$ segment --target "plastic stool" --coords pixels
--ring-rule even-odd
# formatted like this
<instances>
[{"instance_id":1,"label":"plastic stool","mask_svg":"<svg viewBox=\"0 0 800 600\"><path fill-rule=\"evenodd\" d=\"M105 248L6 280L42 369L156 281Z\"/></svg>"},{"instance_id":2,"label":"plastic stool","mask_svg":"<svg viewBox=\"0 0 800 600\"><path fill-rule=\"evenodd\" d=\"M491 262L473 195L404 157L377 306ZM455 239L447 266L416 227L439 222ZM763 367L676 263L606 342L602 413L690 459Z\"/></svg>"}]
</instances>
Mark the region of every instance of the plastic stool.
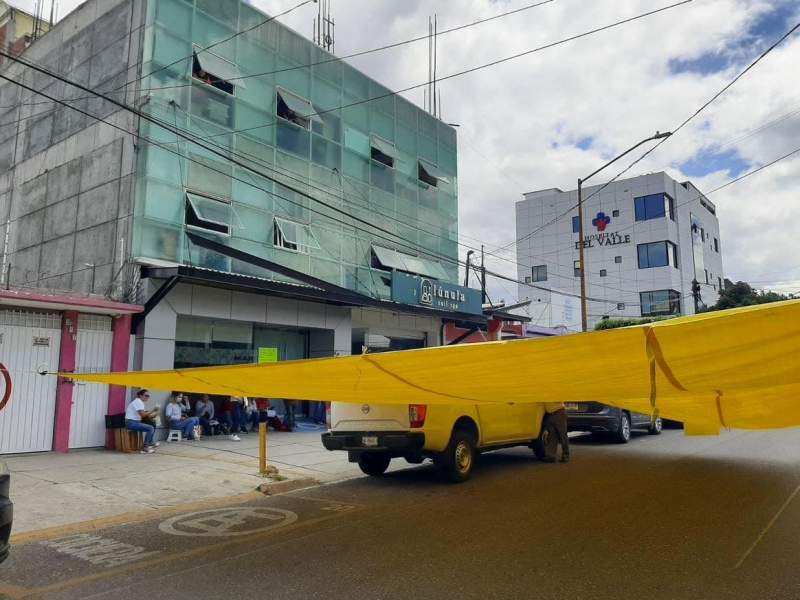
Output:
<instances>
[{"instance_id":1,"label":"plastic stool","mask_svg":"<svg viewBox=\"0 0 800 600\"><path fill-rule=\"evenodd\" d=\"M170 429L166 441L171 442L175 441L178 442L182 441L182 437L181 430L175 429Z\"/></svg>"}]
</instances>

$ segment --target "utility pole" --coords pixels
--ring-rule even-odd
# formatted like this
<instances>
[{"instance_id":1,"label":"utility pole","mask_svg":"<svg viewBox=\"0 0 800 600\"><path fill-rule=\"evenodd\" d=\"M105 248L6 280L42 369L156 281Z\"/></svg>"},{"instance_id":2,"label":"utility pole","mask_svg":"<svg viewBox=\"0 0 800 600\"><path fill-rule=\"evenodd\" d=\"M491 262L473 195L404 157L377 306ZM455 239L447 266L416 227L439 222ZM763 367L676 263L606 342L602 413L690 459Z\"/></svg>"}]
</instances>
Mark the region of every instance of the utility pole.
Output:
<instances>
[{"instance_id":1,"label":"utility pole","mask_svg":"<svg viewBox=\"0 0 800 600\"><path fill-rule=\"evenodd\" d=\"M624 152L612 159L602 166L584 178L579 178L577 191L578 197L578 212L579 226L578 230L579 238L579 249L581 304L581 315L582 331L586 332L588 327L588 323L586 291L586 277L584 245L583 212L582 184L601 171L645 143L649 141L666 138L670 136L671 132L660 133L656 131L656 134L639 142Z\"/></svg>"},{"instance_id":2,"label":"utility pole","mask_svg":"<svg viewBox=\"0 0 800 600\"><path fill-rule=\"evenodd\" d=\"M486 291L486 273L485 262L484 245L481 245L481 280L482 300L482 304L485 304L487 296Z\"/></svg>"}]
</instances>

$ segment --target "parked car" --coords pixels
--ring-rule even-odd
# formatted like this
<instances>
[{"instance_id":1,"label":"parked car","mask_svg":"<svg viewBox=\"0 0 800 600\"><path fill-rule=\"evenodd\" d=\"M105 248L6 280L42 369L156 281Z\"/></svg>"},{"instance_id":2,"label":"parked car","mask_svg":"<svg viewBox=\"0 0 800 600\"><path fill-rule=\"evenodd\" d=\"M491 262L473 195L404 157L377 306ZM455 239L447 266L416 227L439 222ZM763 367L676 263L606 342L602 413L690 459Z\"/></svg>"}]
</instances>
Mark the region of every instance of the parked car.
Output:
<instances>
[{"instance_id":1,"label":"parked car","mask_svg":"<svg viewBox=\"0 0 800 600\"><path fill-rule=\"evenodd\" d=\"M13 506L10 497L10 474L4 464L0 462L0 562L2 562L8 557L9 551L9 542L11 531L13 516Z\"/></svg>"},{"instance_id":2,"label":"parked car","mask_svg":"<svg viewBox=\"0 0 800 600\"><path fill-rule=\"evenodd\" d=\"M594 402L566 403L569 431L582 431L595 433L610 434L620 443L627 443L631 437L631 431L635 429L645 430L654 435L660 434L663 426L662 419L655 414L643 414L629 411Z\"/></svg>"},{"instance_id":3,"label":"parked car","mask_svg":"<svg viewBox=\"0 0 800 600\"><path fill-rule=\"evenodd\" d=\"M331 429L322 435L323 446L329 450L348 451L350 462L357 462L364 473L371 476L380 476L386 471L392 458L401 457L413 464L422 463L425 458L431 458L445 478L456 483L469 479L476 455L481 452L516 446L529 446L538 458L545 460L555 460L558 445L556 431L541 404L504 403L461 406L433 405L396 405L333 403L331 407Z\"/></svg>"}]
</instances>

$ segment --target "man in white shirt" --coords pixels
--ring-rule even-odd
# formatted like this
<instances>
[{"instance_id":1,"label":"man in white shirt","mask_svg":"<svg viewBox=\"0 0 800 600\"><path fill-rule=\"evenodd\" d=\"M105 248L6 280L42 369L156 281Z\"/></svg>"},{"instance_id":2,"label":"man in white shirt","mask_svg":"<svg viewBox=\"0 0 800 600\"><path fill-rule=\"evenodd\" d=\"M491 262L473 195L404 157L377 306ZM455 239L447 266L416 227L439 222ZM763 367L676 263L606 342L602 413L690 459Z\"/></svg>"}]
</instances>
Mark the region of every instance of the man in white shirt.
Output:
<instances>
[{"instance_id":1,"label":"man in white shirt","mask_svg":"<svg viewBox=\"0 0 800 600\"><path fill-rule=\"evenodd\" d=\"M199 419L196 417L184 417L182 413L182 408L184 397L180 392L171 396L165 410L166 415L170 428L180 430L183 438L190 440L195 440L196 438L194 431L195 427L199 425Z\"/></svg>"},{"instance_id":2,"label":"man in white shirt","mask_svg":"<svg viewBox=\"0 0 800 600\"><path fill-rule=\"evenodd\" d=\"M135 399L128 406L125 413L126 427L129 431L141 432L145 434L143 453L153 453L156 446L153 441L155 429L152 425L142 422L143 418L153 419L158 413L158 405L149 411L145 410L144 404L150 397L149 393L146 389L142 389L137 392Z\"/></svg>"}]
</instances>

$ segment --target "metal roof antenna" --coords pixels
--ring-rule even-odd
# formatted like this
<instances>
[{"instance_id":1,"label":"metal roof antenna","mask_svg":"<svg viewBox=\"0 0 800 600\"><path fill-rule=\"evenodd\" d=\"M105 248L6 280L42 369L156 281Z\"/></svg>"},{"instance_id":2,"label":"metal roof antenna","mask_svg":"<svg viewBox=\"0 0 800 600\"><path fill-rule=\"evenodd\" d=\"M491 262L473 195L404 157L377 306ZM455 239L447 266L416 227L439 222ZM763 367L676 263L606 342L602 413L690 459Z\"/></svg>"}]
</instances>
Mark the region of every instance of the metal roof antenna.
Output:
<instances>
[{"instance_id":1,"label":"metal roof antenna","mask_svg":"<svg viewBox=\"0 0 800 600\"><path fill-rule=\"evenodd\" d=\"M335 50L335 22L332 16L332 0L315 0L318 4L318 14L314 24L314 34L313 39L316 44L325 50L333 54Z\"/></svg>"}]
</instances>

